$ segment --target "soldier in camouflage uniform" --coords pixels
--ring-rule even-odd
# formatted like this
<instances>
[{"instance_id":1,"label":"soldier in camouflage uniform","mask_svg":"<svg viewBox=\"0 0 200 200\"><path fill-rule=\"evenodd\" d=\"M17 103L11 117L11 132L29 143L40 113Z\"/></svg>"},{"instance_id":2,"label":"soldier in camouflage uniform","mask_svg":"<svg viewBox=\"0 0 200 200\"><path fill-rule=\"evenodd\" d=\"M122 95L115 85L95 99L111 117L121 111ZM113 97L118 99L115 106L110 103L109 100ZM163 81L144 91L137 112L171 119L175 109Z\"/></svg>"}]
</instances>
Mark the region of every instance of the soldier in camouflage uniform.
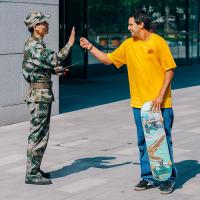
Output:
<instances>
[{"instance_id":1,"label":"soldier in camouflage uniform","mask_svg":"<svg viewBox=\"0 0 200 200\"><path fill-rule=\"evenodd\" d=\"M43 40L44 35L48 34L48 25L47 21L51 15L45 15L40 12L31 12L26 18L24 22L28 28L29 32L31 32L31 36L25 44L24 51L24 57L22 67L23 75L25 79L30 85L26 99L26 103L31 114L30 129L30 134L28 138L27 159L27 167L26 172L25 183L30 184L36 184L43 185L52 183L49 178L49 174L42 172L40 169L41 162L46 148L49 136L49 127L51 111L52 102L54 99L52 89L51 74L55 74L59 76L63 74L64 70L60 65L61 61L66 58L75 39L75 31L73 27L71 35L67 44L57 53L47 48Z\"/></svg>"}]
</instances>

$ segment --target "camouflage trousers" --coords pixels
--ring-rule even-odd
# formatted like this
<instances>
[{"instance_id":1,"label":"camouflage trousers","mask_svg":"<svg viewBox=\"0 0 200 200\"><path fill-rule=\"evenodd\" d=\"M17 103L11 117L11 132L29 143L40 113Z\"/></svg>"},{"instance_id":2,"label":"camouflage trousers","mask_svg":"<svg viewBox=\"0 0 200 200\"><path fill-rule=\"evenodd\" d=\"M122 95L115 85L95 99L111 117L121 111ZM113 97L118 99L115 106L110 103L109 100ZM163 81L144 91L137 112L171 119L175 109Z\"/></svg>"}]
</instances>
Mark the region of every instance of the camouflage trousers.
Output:
<instances>
[{"instance_id":1,"label":"camouflage trousers","mask_svg":"<svg viewBox=\"0 0 200 200\"><path fill-rule=\"evenodd\" d=\"M49 136L49 126L50 122L51 108L52 102L48 103L40 102L27 102L28 108L31 114L30 129L30 133L28 137L27 157L27 161L26 176L36 175L40 171L40 167L45 150L48 142Z\"/></svg>"}]
</instances>

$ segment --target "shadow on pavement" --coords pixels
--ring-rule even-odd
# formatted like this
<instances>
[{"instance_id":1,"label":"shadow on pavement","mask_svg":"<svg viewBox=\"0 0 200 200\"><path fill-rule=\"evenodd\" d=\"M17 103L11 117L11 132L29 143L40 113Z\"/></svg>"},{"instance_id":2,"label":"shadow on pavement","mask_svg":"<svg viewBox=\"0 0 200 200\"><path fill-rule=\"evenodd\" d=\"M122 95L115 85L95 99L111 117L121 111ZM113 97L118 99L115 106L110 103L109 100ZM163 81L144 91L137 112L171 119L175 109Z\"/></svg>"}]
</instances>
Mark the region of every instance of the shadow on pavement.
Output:
<instances>
[{"instance_id":1,"label":"shadow on pavement","mask_svg":"<svg viewBox=\"0 0 200 200\"><path fill-rule=\"evenodd\" d=\"M184 187L183 186L185 183L199 174L200 174L200 163L196 160L186 160L176 163L175 164L177 168L178 173L178 177L176 183L175 189L179 189Z\"/></svg>"},{"instance_id":2,"label":"shadow on pavement","mask_svg":"<svg viewBox=\"0 0 200 200\"><path fill-rule=\"evenodd\" d=\"M117 167L125 165L132 163L133 162L127 162L119 164L109 165L109 161L116 159L116 157L93 157L91 158L84 158L75 160L71 165L65 166L63 168L50 172L50 175L51 179L59 178L81 172L89 169L90 168L96 168L105 169Z\"/></svg>"}]
</instances>

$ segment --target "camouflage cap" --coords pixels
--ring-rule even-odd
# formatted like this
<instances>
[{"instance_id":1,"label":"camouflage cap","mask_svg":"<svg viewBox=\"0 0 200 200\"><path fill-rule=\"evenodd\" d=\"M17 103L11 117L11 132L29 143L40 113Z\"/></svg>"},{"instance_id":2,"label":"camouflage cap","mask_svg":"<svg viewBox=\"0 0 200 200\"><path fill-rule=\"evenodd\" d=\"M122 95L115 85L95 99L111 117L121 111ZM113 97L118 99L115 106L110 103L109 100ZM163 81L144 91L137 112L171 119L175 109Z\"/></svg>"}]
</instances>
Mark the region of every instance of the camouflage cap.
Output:
<instances>
[{"instance_id":1,"label":"camouflage cap","mask_svg":"<svg viewBox=\"0 0 200 200\"><path fill-rule=\"evenodd\" d=\"M24 21L25 25L29 28L31 28L35 26L36 24L46 21L50 18L50 15L45 15L41 12L39 11L34 11L30 13L26 16L26 17Z\"/></svg>"}]
</instances>

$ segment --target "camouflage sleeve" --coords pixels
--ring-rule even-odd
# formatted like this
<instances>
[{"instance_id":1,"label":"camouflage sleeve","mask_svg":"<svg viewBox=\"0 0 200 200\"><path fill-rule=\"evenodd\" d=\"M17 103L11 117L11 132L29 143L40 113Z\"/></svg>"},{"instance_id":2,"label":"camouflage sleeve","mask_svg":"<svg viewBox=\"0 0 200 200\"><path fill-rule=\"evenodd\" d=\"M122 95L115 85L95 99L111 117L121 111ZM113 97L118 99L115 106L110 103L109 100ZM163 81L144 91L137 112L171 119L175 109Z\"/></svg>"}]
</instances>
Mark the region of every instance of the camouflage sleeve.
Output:
<instances>
[{"instance_id":1,"label":"camouflage sleeve","mask_svg":"<svg viewBox=\"0 0 200 200\"><path fill-rule=\"evenodd\" d=\"M70 46L68 44L63 47L60 52L56 53L53 51L47 48L44 48L41 44L37 44L32 50L32 60L35 65L39 67L47 69L51 69L59 65L60 65L61 61L65 59L69 53L70 49Z\"/></svg>"},{"instance_id":2,"label":"camouflage sleeve","mask_svg":"<svg viewBox=\"0 0 200 200\"><path fill-rule=\"evenodd\" d=\"M60 50L61 51L56 54L57 58L57 59L61 61L65 59L69 53L69 52L71 48L71 46L67 44Z\"/></svg>"}]
</instances>

